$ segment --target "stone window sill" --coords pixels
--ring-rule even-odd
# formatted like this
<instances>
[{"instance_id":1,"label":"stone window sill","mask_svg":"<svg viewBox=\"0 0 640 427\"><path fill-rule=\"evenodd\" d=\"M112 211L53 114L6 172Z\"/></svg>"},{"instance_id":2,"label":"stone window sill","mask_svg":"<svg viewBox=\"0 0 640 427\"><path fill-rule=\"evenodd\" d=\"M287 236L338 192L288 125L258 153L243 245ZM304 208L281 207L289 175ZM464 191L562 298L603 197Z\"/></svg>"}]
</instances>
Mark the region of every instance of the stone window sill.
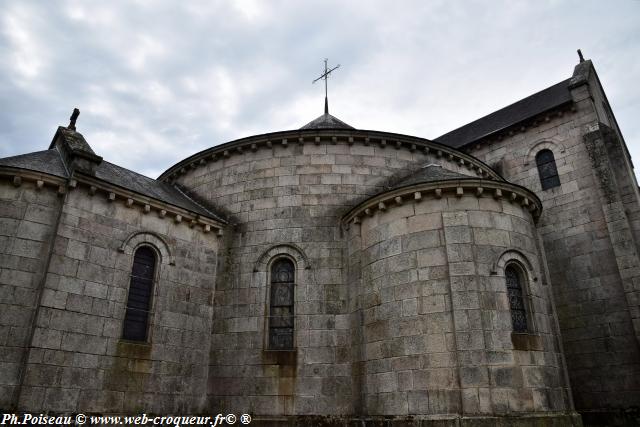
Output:
<instances>
[{"instance_id":1,"label":"stone window sill","mask_svg":"<svg viewBox=\"0 0 640 427\"><path fill-rule=\"evenodd\" d=\"M531 351L539 351L543 350L542 339L540 335L533 333L520 333L512 332L511 336L511 340L513 345L514 350Z\"/></svg>"},{"instance_id":2,"label":"stone window sill","mask_svg":"<svg viewBox=\"0 0 640 427\"><path fill-rule=\"evenodd\" d=\"M117 355L120 356L135 358L146 359L150 358L151 347L152 347L150 343L145 341L139 341L127 340L120 338L117 343Z\"/></svg>"},{"instance_id":3,"label":"stone window sill","mask_svg":"<svg viewBox=\"0 0 640 427\"><path fill-rule=\"evenodd\" d=\"M297 361L297 349L293 349L281 350L263 349L263 361L267 364L290 365L296 365Z\"/></svg>"}]
</instances>

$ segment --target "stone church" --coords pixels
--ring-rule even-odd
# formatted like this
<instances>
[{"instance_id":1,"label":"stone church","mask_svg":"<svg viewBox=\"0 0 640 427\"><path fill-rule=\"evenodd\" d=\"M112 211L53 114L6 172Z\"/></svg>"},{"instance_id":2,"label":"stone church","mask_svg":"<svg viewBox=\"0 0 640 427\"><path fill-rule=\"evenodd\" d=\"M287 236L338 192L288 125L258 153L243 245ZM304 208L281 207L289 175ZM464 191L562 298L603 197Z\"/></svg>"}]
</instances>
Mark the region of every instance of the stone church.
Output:
<instances>
[{"instance_id":1,"label":"stone church","mask_svg":"<svg viewBox=\"0 0 640 427\"><path fill-rule=\"evenodd\" d=\"M69 126L58 128L50 145L41 151L0 159L0 410L65 414L250 414L257 425L547 426L637 424L640 404L640 200L631 157L591 61L581 59L570 78L435 139L353 128L327 112L301 128L252 136L217 145L180 161L154 180L104 160L76 129L76 111Z\"/></svg>"}]
</instances>

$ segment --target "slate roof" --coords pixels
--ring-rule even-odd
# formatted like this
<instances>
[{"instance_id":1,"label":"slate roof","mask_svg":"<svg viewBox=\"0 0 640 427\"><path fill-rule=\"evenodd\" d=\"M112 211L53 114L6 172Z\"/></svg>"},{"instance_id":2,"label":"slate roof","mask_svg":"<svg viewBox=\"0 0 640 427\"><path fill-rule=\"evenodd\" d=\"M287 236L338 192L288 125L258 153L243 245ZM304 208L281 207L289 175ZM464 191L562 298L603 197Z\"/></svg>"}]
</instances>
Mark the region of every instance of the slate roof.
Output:
<instances>
[{"instance_id":1,"label":"slate roof","mask_svg":"<svg viewBox=\"0 0 640 427\"><path fill-rule=\"evenodd\" d=\"M196 213L224 221L221 217L202 206L197 203L173 185L153 179L105 161L103 161L96 170L95 176L99 179L140 194L183 208Z\"/></svg>"},{"instance_id":2,"label":"slate roof","mask_svg":"<svg viewBox=\"0 0 640 427\"><path fill-rule=\"evenodd\" d=\"M67 178L68 174L57 149L50 149L48 150L40 151L21 155L3 158L0 158L0 166L4 166L40 172L59 177Z\"/></svg>"},{"instance_id":3,"label":"slate roof","mask_svg":"<svg viewBox=\"0 0 640 427\"><path fill-rule=\"evenodd\" d=\"M423 167L413 174L400 180L391 186L391 189L399 188L415 184L448 180L473 179L477 179L471 176L458 173L444 168L440 165L434 164L430 164Z\"/></svg>"},{"instance_id":4,"label":"slate roof","mask_svg":"<svg viewBox=\"0 0 640 427\"><path fill-rule=\"evenodd\" d=\"M103 160L96 168L95 177L106 182L136 193L176 206L207 217L216 219L225 222L223 218L196 202L173 185L150 178ZM6 158L0 158L0 165L39 172L68 179L68 173L57 148L50 149Z\"/></svg>"},{"instance_id":5,"label":"slate roof","mask_svg":"<svg viewBox=\"0 0 640 427\"><path fill-rule=\"evenodd\" d=\"M517 102L434 139L434 141L447 145L454 148L459 148L532 117L573 101L569 89L572 78L570 78L534 94Z\"/></svg>"},{"instance_id":6,"label":"slate roof","mask_svg":"<svg viewBox=\"0 0 640 427\"><path fill-rule=\"evenodd\" d=\"M356 129L330 114L325 113L307 124L300 128L301 130L310 129Z\"/></svg>"}]
</instances>

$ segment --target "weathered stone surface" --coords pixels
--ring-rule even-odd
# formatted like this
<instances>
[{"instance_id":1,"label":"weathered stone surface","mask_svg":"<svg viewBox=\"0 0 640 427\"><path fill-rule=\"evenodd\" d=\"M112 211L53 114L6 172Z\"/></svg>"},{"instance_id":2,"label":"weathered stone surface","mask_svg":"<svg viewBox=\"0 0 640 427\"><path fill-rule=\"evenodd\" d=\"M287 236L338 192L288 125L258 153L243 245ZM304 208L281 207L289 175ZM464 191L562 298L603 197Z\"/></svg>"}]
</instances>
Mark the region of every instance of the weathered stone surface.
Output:
<instances>
[{"instance_id":1,"label":"weathered stone surface","mask_svg":"<svg viewBox=\"0 0 640 427\"><path fill-rule=\"evenodd\" d=\"M536 193L511 185L468 155L424 140L377 132L314 130L254 137L195 155L195 163L180 163L170 178L203 203L224 210L232 225L218 232L179 212L157 211L151 200L140 200L82 183L57 194L53 187L1 175L0 192L0 410L121 413L251 413L257 425L297 424L320 425L580 425L570 393L578 409L607 413L635 407L640 400L639 363L640 204L631 165L615 123L598 109L607 100L593 74L580 72L589 84L572 87L573 109L530 118L521 127L464 147L464 151L488 164L499 165L501 176ZM134 254L139 245L150 245L156 256L147 339L136 343L122 339ZM535 159L541 149L553 151L561 186L542 190ZM510 264L518 268L525 330L514 333L514 297L504 274ZM437 180L400 185L426 164L438 164L455 183ZM271 278L273 264L282 257L295 265L285 288ZM271 342L278 332L286 344L282 350Z\"/></svg>"},{"instance_id":2,"label":"weathered stone surface","mask_svg":"<svg viewBox=\"0 0 640 427\"><path fill-rule=\"evenodd\" d=\"M623 142L616 132L610 117L594 110L585 97L586 85L573 89L572 95L576 101L576 113L552 119L538 127L533 127L520 134L479 146L470 153L491 164L500 160L504 166L503 177L534 190L543 203L544 209L537 227L542 239L549 268L551 287L556 304L570 379L577 409L588 411L615 411L627 406L626 402L629 395L640 398L638 381L619 383L619 377L637 377L640 355L637 343L613 353L606 343L626 337L638 343L639 323L634 323L634 309L621 313L610 301L629 307L629 299L638 301L625 281L623 265L639 265L637 243L621 243L637 241L638 225L636 218L640 206L633 172ZM559 174L560 186L546 190L541 189L534 156L543 148L553 151ZM591 73L589 91L599 104L606 103L602 89ZM626 326L614 333L602 330L600 325L614 323ZM516 231L522 227L520 220L512 219L512 225ZM520 246L529 245L519 239L510 243ZM480 200L481 205L488 206L488 201ZM530 347L521 339L524 348Z\"/></svg>"}]
</instances>

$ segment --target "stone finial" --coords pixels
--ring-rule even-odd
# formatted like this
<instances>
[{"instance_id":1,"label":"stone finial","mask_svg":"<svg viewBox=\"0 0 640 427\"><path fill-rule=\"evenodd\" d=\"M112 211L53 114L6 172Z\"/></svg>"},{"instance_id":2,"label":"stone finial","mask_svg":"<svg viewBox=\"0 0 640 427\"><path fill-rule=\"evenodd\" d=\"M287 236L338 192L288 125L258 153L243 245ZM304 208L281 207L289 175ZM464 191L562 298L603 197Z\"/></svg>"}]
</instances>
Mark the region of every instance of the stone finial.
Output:
<instances>
[{"instance_id":1,"label":"stone finial","mask_svg":"<svg viewBox=\"0 0 640 427\"><path fill-rule=\"evenodd\" d=\"M580 48L579 50L578 48L577 52L579 57L579 61L580 63L584 62L584 58L582 53Z\"/></svg>"},{"instance_id":2,"label":"stone finial","mask_svg":"<svg viewBox=\"0 0 640 427\"><path fill-rule=\"evenodd\" d=\"M60 151L63 162L69 174L77 170L89 175L95 175L96 169L102 162L102 158L95 153L82 135L76 131L76 123L80 113L79 108L74 108L72 115L70 117L70 122L67 127L59 126L49 146L49 150L55 147Z\"/></svg>"},{"instance_id":3,"label":"stone finial","mask_svg":"<svg viewBox=\"0 0 640 427\"><path fill-rule=\"evenodd\" d=\"M70 122L67 128L74 131L76 130L76 122L80 112L78 108L74 108L73 112L70 118Z\"/></svg>"}]
</instances>

